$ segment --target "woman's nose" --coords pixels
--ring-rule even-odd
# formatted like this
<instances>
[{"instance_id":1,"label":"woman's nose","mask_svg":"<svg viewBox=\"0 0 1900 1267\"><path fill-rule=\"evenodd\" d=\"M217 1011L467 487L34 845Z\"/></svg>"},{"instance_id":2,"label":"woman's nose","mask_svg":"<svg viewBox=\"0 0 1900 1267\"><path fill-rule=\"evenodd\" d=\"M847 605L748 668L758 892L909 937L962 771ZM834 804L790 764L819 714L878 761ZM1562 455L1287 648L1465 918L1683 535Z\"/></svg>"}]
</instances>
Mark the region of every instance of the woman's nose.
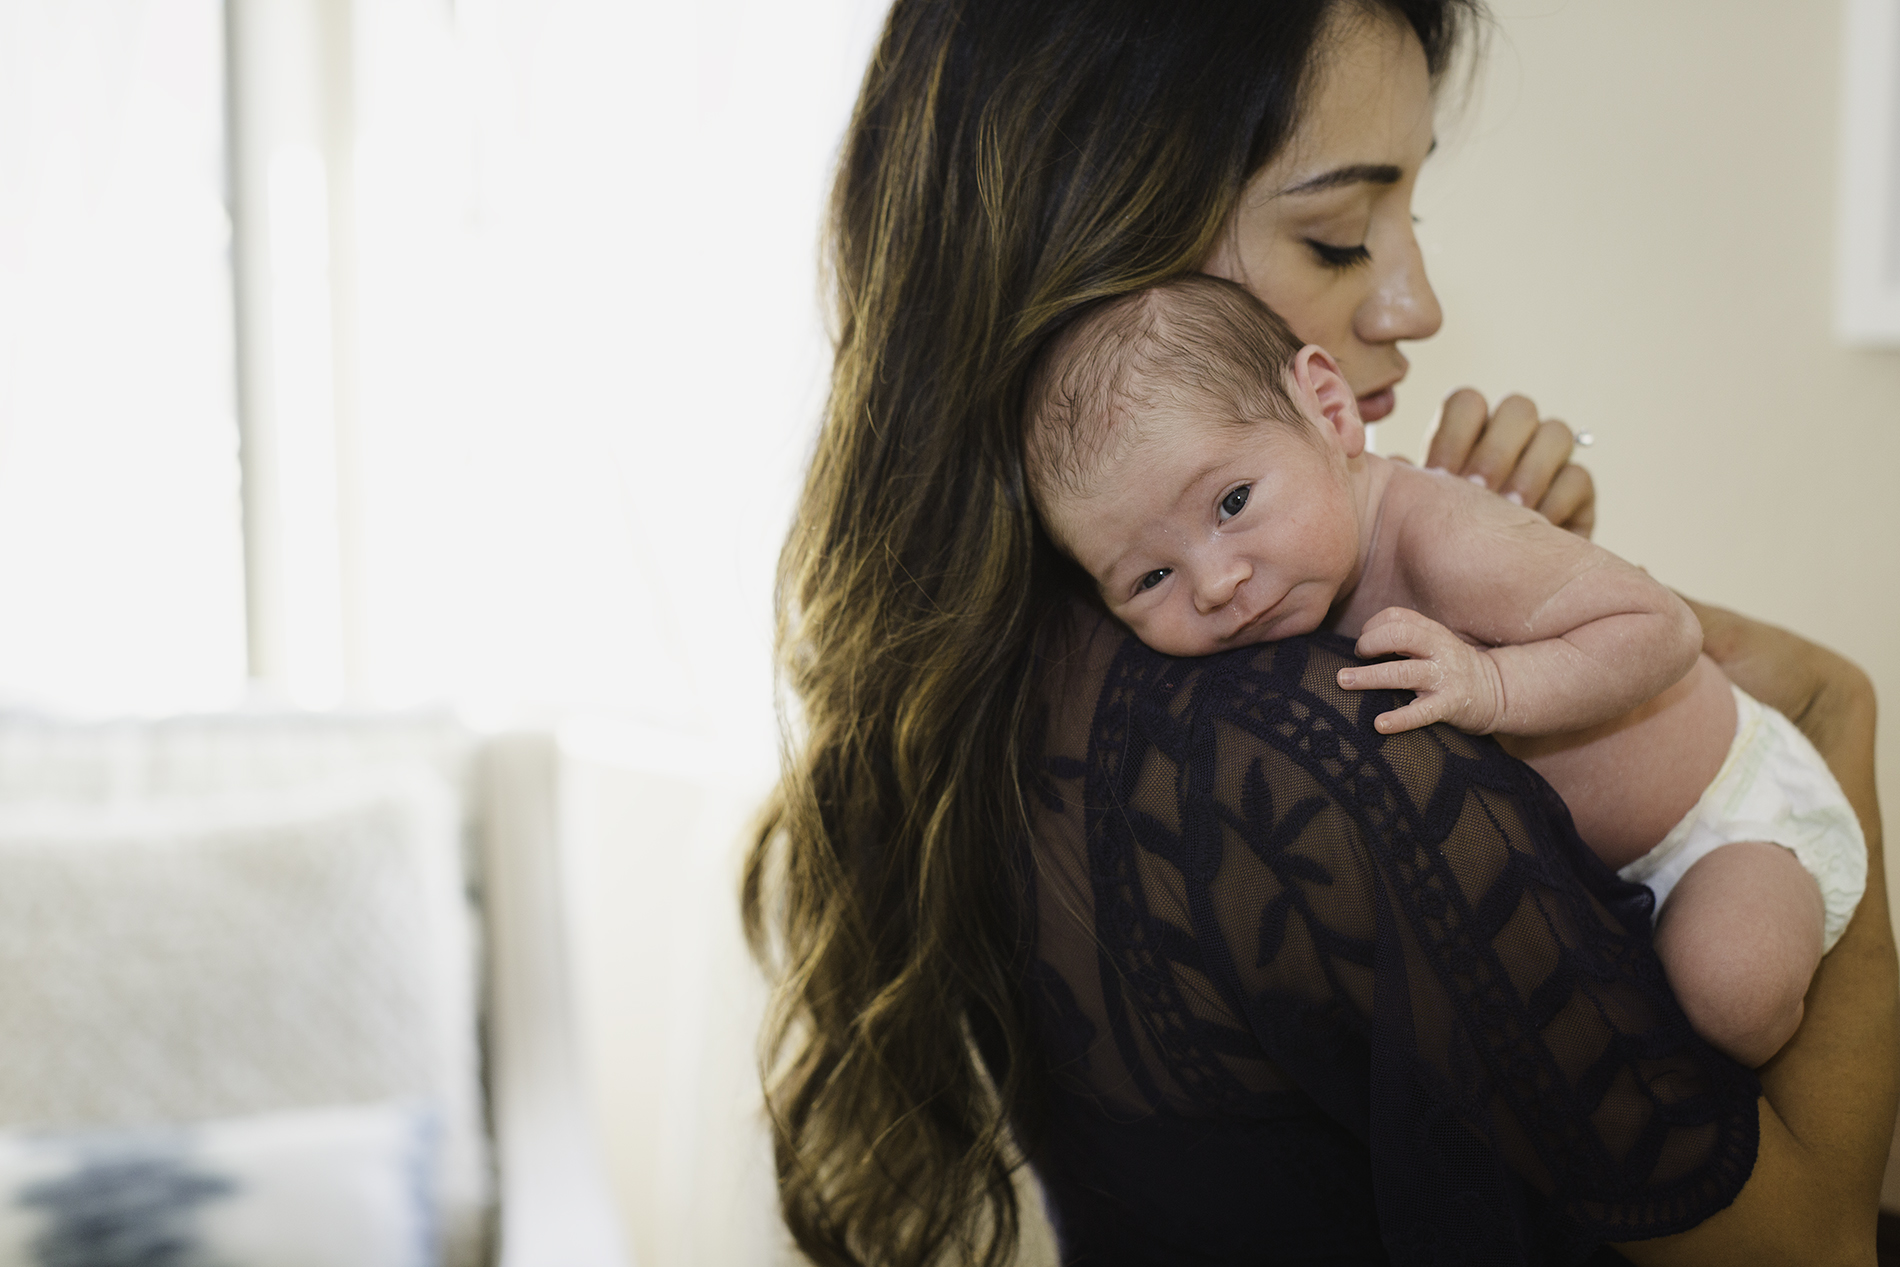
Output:
<instances>
[{"instance_id":1,"label":"woman's nose","mask_svg":"<svg viewBox=\"0 0 1900 1267\"><path fill-rule=\"evenodd\" d=\"M1355 314L1354 327L1358 338L1367 344L1387 344L1402 340L1426 339L1437 332L1442 324L1442 311L1426 273L1423 257L1415 236L1407 230L1398 250L1387 255L1390 261Z\"/></svg>"}]
</instances>

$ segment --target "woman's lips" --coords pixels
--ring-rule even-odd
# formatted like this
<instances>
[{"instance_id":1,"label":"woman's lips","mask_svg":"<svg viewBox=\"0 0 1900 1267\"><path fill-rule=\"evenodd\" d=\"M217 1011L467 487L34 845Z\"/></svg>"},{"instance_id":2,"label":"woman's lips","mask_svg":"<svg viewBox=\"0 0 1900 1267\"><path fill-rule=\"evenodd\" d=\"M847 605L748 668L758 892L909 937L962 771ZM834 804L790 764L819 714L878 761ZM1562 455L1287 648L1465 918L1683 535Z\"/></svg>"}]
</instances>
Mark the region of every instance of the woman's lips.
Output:
<instances>
[{"instance_id":1,"label":"woman's lips","mask_svg":"<svg viewBox=\"0 0 1900 1267\"><path fill-rule=\"evenodd\" d=\"M1357 399L1358 409L1363 423L1375 423L1388 415L1394 410L1396 403L1396 396L1393 388L1389 387Z\"/></svg>"}]
</instances>

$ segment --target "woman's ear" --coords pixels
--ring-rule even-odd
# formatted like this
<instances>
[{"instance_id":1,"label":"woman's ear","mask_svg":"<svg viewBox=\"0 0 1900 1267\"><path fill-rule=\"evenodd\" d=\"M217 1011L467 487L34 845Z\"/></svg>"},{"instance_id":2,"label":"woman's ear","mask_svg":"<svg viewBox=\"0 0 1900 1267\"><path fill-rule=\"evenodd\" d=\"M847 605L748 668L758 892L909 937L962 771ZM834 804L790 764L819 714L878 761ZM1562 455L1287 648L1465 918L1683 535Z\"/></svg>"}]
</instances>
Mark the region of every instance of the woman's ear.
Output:
<instances>
[{"instance_id":1,"label":"woman's ear","mask_svg":"<svg viewBox=\"0 0 1900 1267\"><path fill-rule=\"evenodd\" d=\"M1365 428L1357 407L1356 397L1336 362L1326 350L1308 343L1296 354L1289 374L1296 404L1339 445L1347 459L1359 457L1366 449Z\"/></svg>"}]
</instances>

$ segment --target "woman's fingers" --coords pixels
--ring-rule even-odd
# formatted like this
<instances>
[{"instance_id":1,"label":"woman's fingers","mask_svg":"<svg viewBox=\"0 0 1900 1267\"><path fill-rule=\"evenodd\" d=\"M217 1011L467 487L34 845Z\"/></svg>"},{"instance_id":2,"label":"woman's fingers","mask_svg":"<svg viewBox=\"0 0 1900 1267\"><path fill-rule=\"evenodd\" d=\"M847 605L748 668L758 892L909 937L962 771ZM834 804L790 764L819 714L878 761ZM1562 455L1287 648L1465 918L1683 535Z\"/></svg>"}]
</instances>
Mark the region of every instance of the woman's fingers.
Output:
<instances>
[{"instance_id":1,"label":"woman's fingers","mask_svg":"<svg viewBox=\"0 0 1900 1267\"><path fill-rule=\"evenodd\" d=\"M1525 397L1513 395L1500 402L1462 468L1449 468L1470 478L1479 478L1491 491L1504 492L1508 481L1539 434L1539 420L1535 404Z\"/></svg>"},{"instance_id":2,"label":"woman's fingers","mask_svg":"<svg viewBox=\"0 0 1900 1267\"><path fill-rule=\"evenodd\" d=\"M1595 494L1593 478L1587 469L1574 463L1566 463L1557 473L1548 490L1536 504L1536 509L1555 525L1588 539L1594 527L1595 507Z\"/></svg>"},{"instance_id":3,"label":"woman's fingers","mask_svg":"<svg viewBox=\"0 0 1900 1267\"><path fill-rule=\"evenodd\" d=\"M1445 398L1429 440L1425 465L1477 480L1490 489L1538 510L1555 525L1589 538L1595 523L1595 488L1589 471L1569 461L1575 437L1563 422L1538 419L1535 403L1523 396L1507 396L1493 412L1479 393L1466 387Z\"/></svg>"},{"instance_id":4,"label":"woman's fingers","mask_svg":"<svg viewBox=\"0 0 1900 1267\"><path fill-rule=\"evenodd\" d=\"M1516 460L1515 468L1508 473L1498 491L1519 504L1533 508L1539 507L1559 473L1568 462L1574 443L1571 429L1560 421L1546 420L1536 424L1528 443Z\"/></svg>"},{"instance_id":5,"label":"woman's fingers","mask_svg":"<svg viewBox=\"0 0 1900 1267\"><path fill-rule=\"evenodd\" d=\"M1453 393L1442 403L1429 439L1424 466L1459 473L1464 471L1467 459L1484 431L1490 410L1485 398L1474 389L1464 388Z\"/></svg>"}]
</instances>

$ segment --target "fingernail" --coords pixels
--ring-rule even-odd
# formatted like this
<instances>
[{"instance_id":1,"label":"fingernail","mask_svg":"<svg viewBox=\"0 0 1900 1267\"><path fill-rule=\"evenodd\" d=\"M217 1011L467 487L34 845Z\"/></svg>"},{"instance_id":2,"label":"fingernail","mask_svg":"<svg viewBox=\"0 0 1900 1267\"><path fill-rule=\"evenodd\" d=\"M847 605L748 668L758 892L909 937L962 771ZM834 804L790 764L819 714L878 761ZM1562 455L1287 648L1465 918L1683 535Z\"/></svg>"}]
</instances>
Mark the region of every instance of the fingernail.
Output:
<instances>
[{"instance_id":1,"label":"fingernail","mask_svg":"<svg viewBox=\"0 0 1900 1267\"><path fill-rule=\"evenodd\" d=\"M1504 494L1505 499L1515 505L1521 506L1525 504L1522 496L1519 492L1512 490Z\"/></svg>"},{"instance_id":2,"label":"fingernail","mask_svg":"<svg viewBox=\"0 0 1900 1267\"><path fill-rule=\"evenodd\" d=\"M1470 482L1481 487L1488 487L1488 483L1483 475L1474 473L1466 477Z\"/></svg>"},{"instance_id":3,"label":"fingernail","mask_svg":"<svg viewBox=\"0 0 1900 1267\"><path fill-rule=\"evenodd\" d=\"M1350 687L1353 683L1355 679L1354 674L1351 670L1342 670L1339 676L1339 680L1342 687Z\"/></svg>"}]
</instances>

